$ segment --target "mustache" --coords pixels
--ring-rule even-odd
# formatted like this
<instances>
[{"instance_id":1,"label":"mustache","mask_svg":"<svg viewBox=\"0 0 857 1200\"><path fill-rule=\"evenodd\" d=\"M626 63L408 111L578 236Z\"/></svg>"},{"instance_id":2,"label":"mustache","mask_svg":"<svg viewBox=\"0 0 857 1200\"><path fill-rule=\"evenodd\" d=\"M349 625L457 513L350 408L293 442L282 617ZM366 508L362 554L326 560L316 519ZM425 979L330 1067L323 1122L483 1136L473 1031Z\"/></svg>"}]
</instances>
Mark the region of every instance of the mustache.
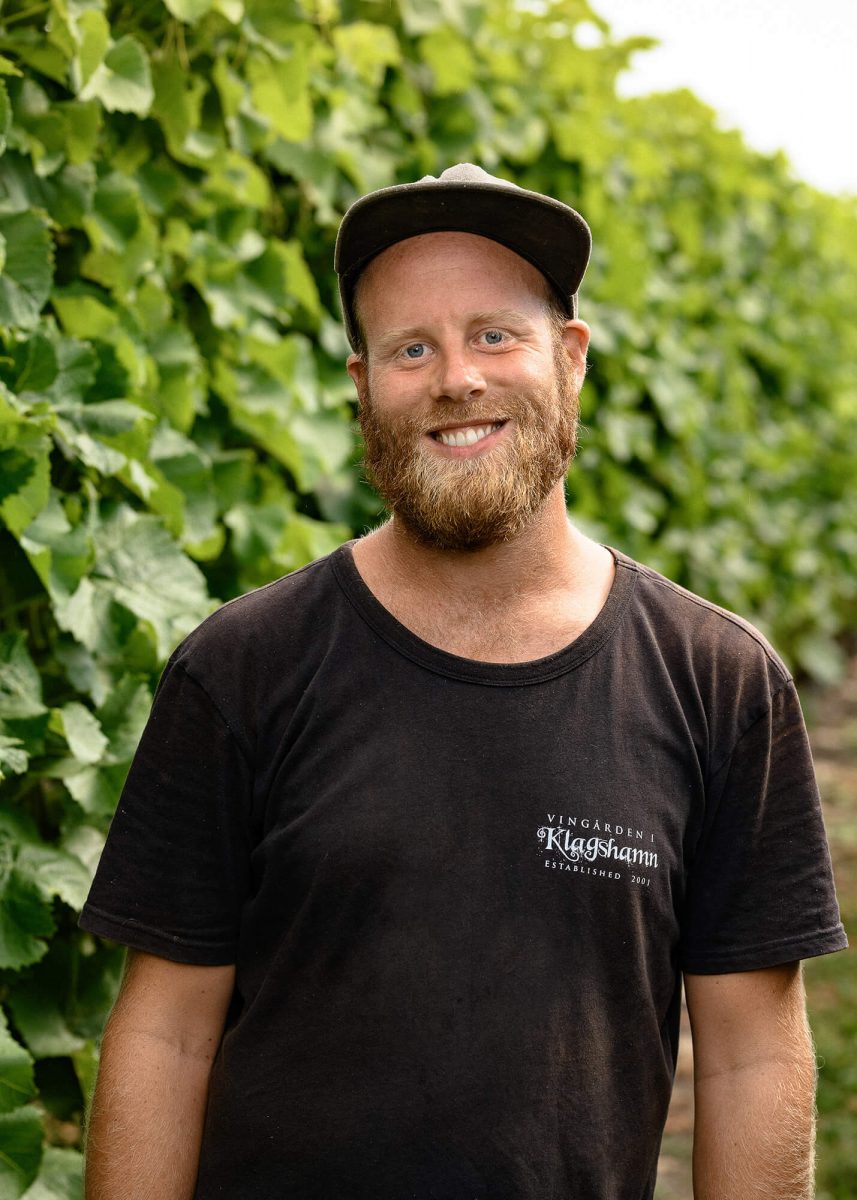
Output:
<instances>
[{"instance_id":1,"label":"mustache","mask_svg":"<svg viewBox=\"0 0 857 1200\"><path fill-rule=\"evenodd\" d=\"M496 401L489 396L480 399L477 405L466 406L458 402L435 402L423 412L411 411L396 415L395 424L400 431L410 434L424 434L434 432L447 426L470 424L475 425L487 425L505 422L517 416L532 414L534 396L519 393L505 395ZM370 396L360 397L360 408L375 410ZM536 399L548 399L551 391L546 387Z\"/></svg>"}]
</instances>

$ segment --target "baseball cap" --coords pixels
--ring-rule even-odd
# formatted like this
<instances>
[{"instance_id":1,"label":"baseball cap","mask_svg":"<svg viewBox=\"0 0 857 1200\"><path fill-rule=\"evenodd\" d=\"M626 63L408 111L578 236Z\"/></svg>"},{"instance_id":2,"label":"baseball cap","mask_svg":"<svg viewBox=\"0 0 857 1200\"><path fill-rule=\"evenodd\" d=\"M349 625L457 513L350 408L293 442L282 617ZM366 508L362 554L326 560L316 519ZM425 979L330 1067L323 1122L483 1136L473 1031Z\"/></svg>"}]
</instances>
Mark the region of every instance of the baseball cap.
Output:
<instances>
[{"instance_id":1,"label":"baseball cap","mask_svg":"<svg viewBox=\"0 0 857 1200\"><path fill-rule=\"evenodd\" d=\"M531 263L547 278L573 318L577 315L577 295L591 252L591 232L581 214L562 202L493 176L477 165L466 163L447 168L439 177L426 176L416 182L392 186L369 193L355 201L346 212L339 229L334 257L346 330L352 348L358 341L353 301L357 280L370 261L384 250L404 239L433 232L454 231L480 235L501 243Z\"/></svg>"}]
</instances>

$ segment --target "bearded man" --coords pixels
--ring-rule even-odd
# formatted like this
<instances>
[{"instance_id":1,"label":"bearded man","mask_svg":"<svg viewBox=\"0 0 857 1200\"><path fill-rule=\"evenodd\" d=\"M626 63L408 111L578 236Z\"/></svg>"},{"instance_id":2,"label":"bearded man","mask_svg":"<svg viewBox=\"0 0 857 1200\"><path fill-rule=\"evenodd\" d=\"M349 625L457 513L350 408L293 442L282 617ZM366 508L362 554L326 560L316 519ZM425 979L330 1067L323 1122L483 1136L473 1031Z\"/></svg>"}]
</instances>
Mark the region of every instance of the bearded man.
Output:
<instances>
[{"instance_id":1,"label":"bearded man","mask_svg":"<svg viewBox=\"0 0 857 1200\"><path fill-rule=\"evenodd\" d=\"M106 1031L88 1141L87 1200L274 1200L640 1200L651 1197L676 1058L682 975L693 1029L696 1100L694 1189L697 1200L811 1197L814 1066L799 961L844 946L801 709L787 668L754 627L576 530L567 514L563 481L573 454L589 329L577 316L577 293L590 251L590 230L574 209L465 165L362 198L345 214L336 257L367 468L391 515L377 530L218 611L177 649L166 669L83 916L83 927L130 946L128 971Z\"/></svg>"}]
</instances>

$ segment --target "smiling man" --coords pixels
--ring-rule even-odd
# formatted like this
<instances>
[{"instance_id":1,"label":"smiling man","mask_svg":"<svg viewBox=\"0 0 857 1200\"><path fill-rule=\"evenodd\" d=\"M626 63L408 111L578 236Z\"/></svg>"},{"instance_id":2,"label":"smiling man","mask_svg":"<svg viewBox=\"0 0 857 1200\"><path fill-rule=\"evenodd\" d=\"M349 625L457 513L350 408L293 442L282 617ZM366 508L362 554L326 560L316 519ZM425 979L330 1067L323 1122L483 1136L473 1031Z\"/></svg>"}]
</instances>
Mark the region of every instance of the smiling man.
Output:
<instances>
[{"instance_id":1,"label":"smiling man","mask_svg":"<svg viewBox=\"0 0 857 1200\"><path fill-rule=\"evenodd\" d=\"M815 1066L806 1018L799 960L844 946L806 733L792 679L778 656L753 626L584 535L568 520L563 483L574 453L588 338L576 301L590 251L589 229L574 209L466 166L364 197L345 214L336 257L368 473L390 516L369 534L218 611L178 647L165 671L81 923L132 948L123 986L106 1030L88 1141L87 1200L650 1200L673 1077L683 976L693 1031L696 1089L695 1200L810 1200Z\"/></svg>"}]
</instances>

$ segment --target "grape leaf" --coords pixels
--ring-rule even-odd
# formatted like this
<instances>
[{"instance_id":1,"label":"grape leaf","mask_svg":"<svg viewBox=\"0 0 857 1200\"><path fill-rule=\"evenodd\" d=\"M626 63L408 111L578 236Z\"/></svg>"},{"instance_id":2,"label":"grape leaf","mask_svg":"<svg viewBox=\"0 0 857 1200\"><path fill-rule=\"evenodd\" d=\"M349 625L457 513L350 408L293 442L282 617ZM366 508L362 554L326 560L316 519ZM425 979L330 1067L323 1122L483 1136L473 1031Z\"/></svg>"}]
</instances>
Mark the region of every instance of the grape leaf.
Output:
<instances>
[{"instance_id":1,"label":"grape leaf","mask_svg":"<svg viewBox=\"0 0 857 1200\"><path fill-rule=\"evenodd\" d=\"M31 1055L10 1034L4 1013L0 1009L0 1113L8 1112L26 1103L33 1095L35 1091Z\"/></svg>"},{"instance_id":2,"label":"grape leaf","mask_svg":"<svg viewBox=\"0 0 857 1200\"><path fill-rule=\"evenodd\" d=\"M145 116L148 112L154 97L149 60L141 43L130 34L121 38L112 45L79 92L80 100L98 99L109 112L122 112Z\"/></svg>"},{"instance_id":3,"label":"grape leaf","mask_svg":"<svg viewBox=\"0 0 857 1200\"><path fill-rule=\"evenodd\" d=\"M0 278L0 324L29 329L36 325L40 313L49 296L53 275L53 244L45 219L34 213L17 213L9 216L0 216L0 231L5 243L5 260Z\"/></svg>"},{"instance_id":4,"label":"grape leaf","mask_svg":"<svg viewBox=\"0 0 857 1200\"><path fill-rule=\"evenodd\" d=\"M0 1200L15 1200L23 1194L36 1177L42 1158L42 1126L40 1114L34 1106L28 1105L0 1115Z\"/></svg>"},{"instance_id":5,"label":"grape leaf","mask_svg":"<svg viewBox=\"0 0 857 1200\"><path fill-rule=\"evenodd\" d=\"M22 1200L83 1200L83 1156L76 1150L47 1146L36 1179L23 1195Z\"/></svg>"}]
</instances>

